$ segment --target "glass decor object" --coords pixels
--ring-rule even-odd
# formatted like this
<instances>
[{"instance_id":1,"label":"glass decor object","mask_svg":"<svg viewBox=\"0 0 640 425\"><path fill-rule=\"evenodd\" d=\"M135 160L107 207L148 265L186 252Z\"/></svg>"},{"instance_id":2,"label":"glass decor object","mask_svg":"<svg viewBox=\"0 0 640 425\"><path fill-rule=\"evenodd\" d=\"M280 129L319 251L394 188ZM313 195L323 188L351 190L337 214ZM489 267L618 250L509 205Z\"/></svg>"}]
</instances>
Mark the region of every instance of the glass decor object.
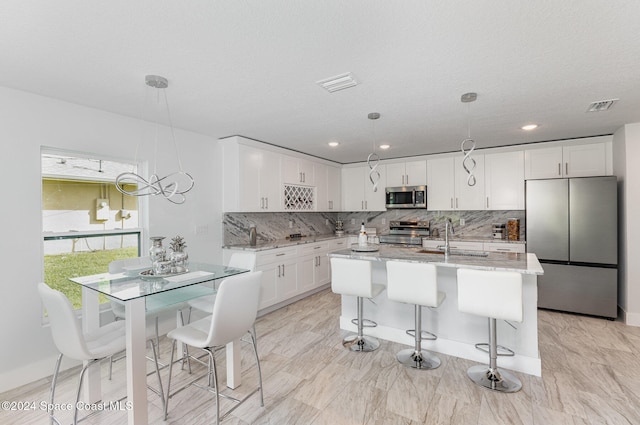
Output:
<instances>
[{"instance_id":1,"label":"glass decor object","mask_svg":"<svg viewBox=\"0 0 640 425\"><path fill-rule=\"evenodd\" d=\"M171 246L172 251L170 255L171 267L171 273L180 273L186 271L188 266L188 254L185 250L187 244L181 236L177 235L177 236L171 239L170 248Z\"/></svg>"},{"instance_id":2,"label":"glass decor object","mask_svg":"<svg viewBox=\"0 0 640 425\"><path fill-rule=\"evenodd\" d=\"M149 250L149 256L152 263L160 261L165 261L166 257L166 248L162 245L162 241L166 238L161 236L150 237L152 244Z\"/></svg>"}]
</instances>

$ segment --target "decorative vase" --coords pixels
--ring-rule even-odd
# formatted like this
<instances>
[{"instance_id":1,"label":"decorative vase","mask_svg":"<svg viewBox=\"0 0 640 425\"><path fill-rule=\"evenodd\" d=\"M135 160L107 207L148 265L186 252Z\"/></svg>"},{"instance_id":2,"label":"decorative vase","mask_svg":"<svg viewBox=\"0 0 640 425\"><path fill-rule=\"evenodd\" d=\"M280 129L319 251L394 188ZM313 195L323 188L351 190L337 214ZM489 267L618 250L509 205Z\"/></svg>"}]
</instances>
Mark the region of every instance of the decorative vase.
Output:
<instances>
[{"instance_id":1,"label":"decorative vase","mask_svg":"<svg viewBox=\"0 0 640 425\"><path fill-rule=\"evenodd\" d=\"M162 236L156 236L154 237L150 237L151 242L152 240L152 245L149 250L149 254L151 262L154 263L161 261L166 261L166 248L162 245L162 241L166 238Z\"/></svg>"},{"instance_id":2,"label":"decorative vase","mask_svg":"<svg viewBox=\"0 0 640 425\"><path fill-rule=\"evenodd\" d=\"M188 253L184 251L172 251L170 255L170 259L172 263L172 273L179 273L187 271L188 261Z\"/></svg>"}]
</instances>

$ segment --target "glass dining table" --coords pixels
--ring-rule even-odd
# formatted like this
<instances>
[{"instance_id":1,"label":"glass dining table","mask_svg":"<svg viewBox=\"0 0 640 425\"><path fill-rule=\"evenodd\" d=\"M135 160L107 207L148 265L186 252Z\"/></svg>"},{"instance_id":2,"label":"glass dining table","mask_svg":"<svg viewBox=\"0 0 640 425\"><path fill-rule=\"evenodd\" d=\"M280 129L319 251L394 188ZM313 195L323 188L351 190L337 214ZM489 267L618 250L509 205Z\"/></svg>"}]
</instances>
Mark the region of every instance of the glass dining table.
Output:
<instances>
[{"instance_id":1,"label":"glass dining table","mask_svg":"<svg viewBox=\"0 0 640 425\"><path fill-rule=\"evenodd\" d=\"M100 327L99 293L125 304L126 336L126 359L128 418L128 424L146 424L148 416L146 360L146 313L163 310L172 307L178 308L180 304L195 298L215 293L218 281L242 273L249 272L249 270L204 263L190 263L188 272L180 274L161 276L148 276L146 271L138 269L130 269L120 273L105 273L95 275L69 278L70 281L82 286L82 299L83 329L86 333ZM240 385L240 359L239 340L227 345L227 386L234 389ZM85 398L89 402L95 402L101 399L100 370L98 365L88 369L86 373Z\"/></svg>"}]
</instances>

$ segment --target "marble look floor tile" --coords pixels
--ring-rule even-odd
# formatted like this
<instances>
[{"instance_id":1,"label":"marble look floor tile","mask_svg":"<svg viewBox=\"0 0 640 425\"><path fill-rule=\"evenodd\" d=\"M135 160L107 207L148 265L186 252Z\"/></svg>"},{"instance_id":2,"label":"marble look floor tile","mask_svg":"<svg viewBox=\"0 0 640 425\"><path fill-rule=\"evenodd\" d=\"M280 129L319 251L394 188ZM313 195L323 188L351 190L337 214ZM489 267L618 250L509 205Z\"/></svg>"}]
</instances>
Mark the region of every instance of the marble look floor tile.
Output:
<instances>
[{"instance_id":1,"label":"marble look floor tile","mask_svg":"<svg viewBox=\"0 0 640 425\"><path fill-rule=\"evenodd\" d=\"M466 403L457 398L446 396L436 393L430 403L424 425L477 425L480 407L477 405Z\"/></svg>"},{"instance_id":2,"label":"marble look floor tile","mask_svg":"<svg viewBox=\"0 0 640 425\"><path fill-rule=\"evenodd\" d=\"M335 364L327 364L321 371L305 380L295 393L294 398L302 402L310 405L318 409L322 409L326 407L348 383L353 380L355 373L348 368Z\"/></svg>"},{"instance_id":3,"label":"marble look floor tile","mask_svg":"<svg viewBox=\"0 0 640 425\"><path fill-rule=\"evenodd\" d=\"M391 412L419 422L424 421L430 402L434 395L439 379L425 371L419 371L403 368L398 375L388 392L386 403L386 408Z\"/></svg>"},{"instance_id":4,"label":"marble look floor tile","mask_svg":"<svg viewBox=\"0 0 640 425\"><path fill-rule=\"evenodd\" d=\"M338 395L327 405L311 423L313 425L341 425L362 424L366 423L375 417L376 410L385 405L387 395L386 391L364 385L356 381L352 381L339 391Z\"/></svg>"}]
</instances>

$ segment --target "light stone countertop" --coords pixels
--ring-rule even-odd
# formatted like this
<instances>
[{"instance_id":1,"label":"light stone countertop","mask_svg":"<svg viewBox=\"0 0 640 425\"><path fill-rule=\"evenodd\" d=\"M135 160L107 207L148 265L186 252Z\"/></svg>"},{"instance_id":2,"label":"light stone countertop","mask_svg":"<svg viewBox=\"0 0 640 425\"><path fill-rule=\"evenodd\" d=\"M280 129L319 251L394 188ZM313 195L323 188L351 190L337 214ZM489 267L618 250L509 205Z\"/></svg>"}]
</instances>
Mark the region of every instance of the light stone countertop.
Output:
<instances>
[{"instance_id":1,"label":"light stone countertop","mask_svg":"<svg viewBox=\"0 0 640 425\"><path fill-rule=\"evenodd\" d=\"M337 237L334 233L311 236L307 236L297 239L282 239L258 242L255 246L244 244L224 245L222 249L234 249L250 251L260 251L279 248L294 246L343 238L351 236L357 236L357 234L347 234ZM514 244L525 244L525 241L512 241L500 239L495 239L491 237L474 236L458 237L450 237L450 241L480 242ZM442 241L446 240L442 237L426 237L425 240Z\"/></svg>"},{"instance_id":2,"label":"light stone countertop","mask_svg":"<svg viewBox=\"0 0 640 425\"><path fill-rule=\"evenodd\" d=\"M383 261L393 260L411 262L421 262L432 263L437 266L457 268L464 268L499 271L514 271L524 274L543 275L544 271L535 254L531 253L498 253L490 252L487 257L456 255L451 253L446 259L444 254L438 254L420 253L421 248L400 247L396 246L380 245L378 252L357 252L350 249L337 251L329 254L329 257L358 259L372 261Z\"/></svg>"}]
</instances>

